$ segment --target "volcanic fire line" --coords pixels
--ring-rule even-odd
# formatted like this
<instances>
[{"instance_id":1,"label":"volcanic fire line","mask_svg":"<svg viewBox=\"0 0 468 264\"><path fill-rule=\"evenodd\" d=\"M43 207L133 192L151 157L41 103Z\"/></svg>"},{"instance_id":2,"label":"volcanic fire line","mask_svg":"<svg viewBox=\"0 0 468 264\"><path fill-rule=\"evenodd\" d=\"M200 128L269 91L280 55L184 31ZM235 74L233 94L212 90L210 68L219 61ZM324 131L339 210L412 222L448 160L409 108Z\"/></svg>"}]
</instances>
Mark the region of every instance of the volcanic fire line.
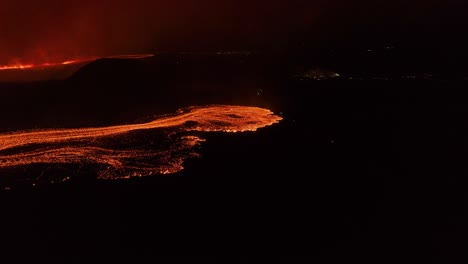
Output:
<instances>
[{"instance_id":1,"label":"volcanic fire line","mask_svg":"<svg viewBox=\"0 0 468 264\"><path fill-rule=\"evenodd\" d=\"M18 63L6 65L0 65L0 70L24 70L37 68L54 67L62 65L66 65L80 63L90 62L99 59L103 58L118 59L142 59L151 57L155 56L152 54L131 54L127 55L117 55L102 57L97 57L95 56L76 59L63 61L59 62L52 62L30 63Z\"/></svg>"},{"instance_id":2,"label":"volcanic fire line","mask_svg":"<svg viewBox=\"0 0 468 264\"><path fill-rule=\"evenodd\" d=\"M202 132L233 132L254 131L278 122L283 119L267 109L245 106L219 105L195 107L180 110L174 115L162 117L147 123L134 124L92 128L56 129L33 131L20 131L0 134L0 169L36 164L59 164L82 163L106 165L107 167L99 172L99 178L123 178L131 176L146 176L144 175L174 173L183 169L182 164L187 157L195 157L198 155L191 149L204 140L194 135L180 135L171 141L168 149L148 149L147 147L137 146L131 149L110 148L101 142L105 138L118 137L133 131L142 131L154 129L169 129L187 132L195 131Z\"/></svg>"}]
</instances>

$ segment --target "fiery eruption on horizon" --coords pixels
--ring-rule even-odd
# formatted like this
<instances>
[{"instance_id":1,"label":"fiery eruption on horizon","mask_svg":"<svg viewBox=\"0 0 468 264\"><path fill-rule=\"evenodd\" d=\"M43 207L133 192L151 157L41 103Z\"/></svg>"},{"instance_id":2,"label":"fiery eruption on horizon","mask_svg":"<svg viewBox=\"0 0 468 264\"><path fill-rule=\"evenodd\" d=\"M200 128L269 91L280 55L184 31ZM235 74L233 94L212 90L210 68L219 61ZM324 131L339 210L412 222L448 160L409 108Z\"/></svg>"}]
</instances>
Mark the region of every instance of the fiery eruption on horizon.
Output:
<instances>
[{"instance_id":1,"label":"fiery eruption on horizon","mask_svg":"<svg viewBox=\"0 0 468 264\"><path fill-rule=\"evenodd\" d=\"M64 65L79 63L86 62L93 60L94 59L83 59L79 60L71 60L55 63L44 63L36 64L28 63L24 64L20 63L16 64L0 65L0 70L22 70L36 68L40 68L57 66Z\"/></svg>"},{"instance_id":2,"label":"fiery eruption on horizon","mask_svg":"<svg viewBox=\"0 0 468 264\"><path fill-rule=\"evenodd\" d=\"M117 55L101 57L94 56L90 57L79 58L68 60L57 62L49 62L27 63L15 63L4 65L0 65L0 70L23 70L39 68L53 67L65 65L90 62L99 59L103 58L122 59L141 59L155 56L152 54L129 54L127 55Z\"/></svg>"},{"instance_id":3,"label":"fiery eruption on horizon","mask_svg":"<svg viewBox=\"0 0 468 264\"><path fill-rule=\"evenodd\" d=\"M0 83L5 82L32 82L36 81L59 80L65 79L71 76L83 66L96 60L105 58L110 59L143 59L153 57L153 54L131 54L127 55L117 55L101 57L93 56L95 57L85 57L69 59L60 61L61 60L47 61L45 62L38 59L36 63L30 62L23 62L19 61L4 65L0 65Z\"/></svg>"},{"instance_id":4,"label":"fiery eruption on horizon","mask_svg":"<svg viewBox=\"0 0 468 264\"><path fill-rule=\"evenodd\" d=\"M146 123L93 128L57 129L30 131L22 131L0 134L0 172L14 168L43 164L56 165L65 164L88 165L96 167L98 178L103 179L116 179L161 174L175 173L183 169L182 163L188 158L198 156L195 147L205 140L194 132L236 132L253 131L279 122L282 118L267 109L244 106L217 105L215 106L193 107L178 111L176 114L159 118L151 122ZM32 176L31 182L36 182L38 176ZM158 133L160 137L155 140L153 134Z\"/></svg>"}]
</instances>

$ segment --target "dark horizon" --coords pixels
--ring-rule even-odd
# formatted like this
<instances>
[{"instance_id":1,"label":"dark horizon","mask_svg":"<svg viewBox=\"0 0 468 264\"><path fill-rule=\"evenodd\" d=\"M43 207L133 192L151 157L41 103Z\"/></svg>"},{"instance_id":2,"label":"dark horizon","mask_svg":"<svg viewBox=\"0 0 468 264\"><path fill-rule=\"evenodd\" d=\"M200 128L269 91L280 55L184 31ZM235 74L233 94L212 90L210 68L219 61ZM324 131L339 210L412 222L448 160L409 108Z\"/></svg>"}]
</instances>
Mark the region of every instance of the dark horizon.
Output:
<instances>
[{"instance_id":1,"label":"dark horizon","mask_svg":"<svg viewBox=\"0 0 468 264\"><path fill-rule=\"evenodd\" d=\"M418 1L410 3L403 1L323 1L282 0L236 1L232 0L222 1L207 0L199 1L180 0L169 3L161 1L138 0L100 1L68 1L64 3L56 0L30 1L3 0L0 4L0 64L36 61L54 61L91 55L96 56L168 51L241 50L260 50L283 51L295 48L305 44L312 48L330 47L337 48L358 47L395 44L416 49L422 46L437 50L449 49L464 53L467 44L463 32L467 25L462 1Z\"/></svg>"}]
</instances>

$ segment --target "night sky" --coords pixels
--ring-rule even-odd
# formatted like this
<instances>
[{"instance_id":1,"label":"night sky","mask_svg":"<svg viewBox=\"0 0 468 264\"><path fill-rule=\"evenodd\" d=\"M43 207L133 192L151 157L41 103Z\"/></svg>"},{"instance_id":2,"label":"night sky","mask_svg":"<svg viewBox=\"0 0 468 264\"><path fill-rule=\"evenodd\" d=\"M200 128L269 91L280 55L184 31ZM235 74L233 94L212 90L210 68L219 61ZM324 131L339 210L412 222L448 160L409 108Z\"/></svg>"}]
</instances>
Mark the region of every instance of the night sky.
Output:
<instances>
[{"instance_id":1,"label":"night sky","mask_svg":"<svg viewBox=\"0 0 468 264\"><path fill-rule=\"evenodd\" d=\"M463 47L467 43L463 40L466 24L463 1L459 0L439 1L432 0L420 1L375 1L365 0L353 1L325 0L257 0L253 1L241 0L176 0L172 1L148 0L67 0L0 0L0 64L20 62L47 61L58 61L75 57L94 55L101 56L117 54L165 51L234 49L287 49L305 41L311 45L365 45L369 43L404 42L437 46L441 45Z\"/></svg>"}]
</instances>

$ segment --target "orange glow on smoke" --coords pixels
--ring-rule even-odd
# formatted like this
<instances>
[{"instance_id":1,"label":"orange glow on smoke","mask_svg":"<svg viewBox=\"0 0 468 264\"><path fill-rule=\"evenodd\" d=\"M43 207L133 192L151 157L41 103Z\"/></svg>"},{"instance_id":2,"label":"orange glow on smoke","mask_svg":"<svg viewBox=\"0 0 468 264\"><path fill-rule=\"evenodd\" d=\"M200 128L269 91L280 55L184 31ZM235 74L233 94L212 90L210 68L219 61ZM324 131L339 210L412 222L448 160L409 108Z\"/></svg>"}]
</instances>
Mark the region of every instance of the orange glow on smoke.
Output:
<instances>
[{"instance_id":1,"label":"orange glow on smoke","mask_svg":"<svg viewBox=\"0 0 468 264\"><path fill-rule=\"evenodd\" d=\"M183 169L182 163L188 158L199 156L192 148L205 140L195 135L186 135L188 133L218 131L219 132L236 132L253 131L279 122L282 118L273 114L270 110L256 107L223 105L193 107L178 111L177 114L161 117L151 122L145 123L93 128L57 129L30 131L22 131L0 134L0 169L36 164L98 164L102 168L97 175L102 179L114 179L157 174L166 174L178 172ZM135 131L151 130L154 129L167 129L174 139L167 149L132 149L112 148L100 142L110 138L118 138Z\"/></svg>"}]
</instances>

